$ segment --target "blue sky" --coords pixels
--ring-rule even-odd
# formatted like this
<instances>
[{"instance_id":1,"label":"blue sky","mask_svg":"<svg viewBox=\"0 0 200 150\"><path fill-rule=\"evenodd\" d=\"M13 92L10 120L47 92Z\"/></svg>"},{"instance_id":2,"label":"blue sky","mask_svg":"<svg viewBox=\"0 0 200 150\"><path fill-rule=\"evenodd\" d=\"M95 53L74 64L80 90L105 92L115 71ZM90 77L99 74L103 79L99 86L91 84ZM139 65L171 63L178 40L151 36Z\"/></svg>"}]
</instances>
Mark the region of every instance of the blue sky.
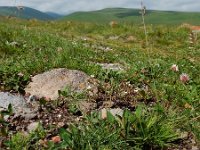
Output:
<instances>
[{"instance_id":1,"label":"blue sky","mask_svg":"<svg viewBox=\"0 0 200 150\"><path fill-rule=\"evenodd\" d=\"M105 8L115 7L136 8L140 8L140 4L141 0L0 0L0 6L14 6L21 5L30 7L43 11L50 11L59 13L64 14L66 14L78 11L84 11L97 10ZM199 11L200 13L200 0L143 0L144 3L147 8L147 9L164 10L168 10L187 11Z\"/></svg>"}]
</instances>

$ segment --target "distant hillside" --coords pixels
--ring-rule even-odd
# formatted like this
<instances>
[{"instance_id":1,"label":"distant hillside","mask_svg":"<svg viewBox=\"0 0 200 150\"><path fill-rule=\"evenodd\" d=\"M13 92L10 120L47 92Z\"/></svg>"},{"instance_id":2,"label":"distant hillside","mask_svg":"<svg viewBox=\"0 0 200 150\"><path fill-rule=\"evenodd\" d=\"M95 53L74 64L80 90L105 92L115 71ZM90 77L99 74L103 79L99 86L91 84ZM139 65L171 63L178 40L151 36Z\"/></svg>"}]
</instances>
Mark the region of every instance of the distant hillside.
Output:
<instances>
[{"instance_id":1,"label":"distant hillside","mask_svg":"<svg viewBox=\"0 0 200 150\"><path fill-rule=\"evenodd\" d=\"M63 17L64 16L53 12L44 12L55 19L58 19Z\"/></svg>"},{"instance_id":2,"label":"distant hillside","mask_svg":"<svg viewBox=\"0 0 200 150\"><path fill-rule=\"evenodd\" d=\"M3 16L11 16L20 18L25 19L32 19L34 18L40 20L51 20L55 18L43 12L39 11L38 10L27 7L23 7L19 8L15 7L0 6L0 15Z\"/></svg>"},{"instance_id":3,"label":"distant hillside","mask_svg":"<svg viewBox=\"0 0 200 150\"><path fill-rule=\"evenodd\" d=\"M118 8L109 8L101 10L86 12L79 12L73 13L64 17L65 20L70 20L92 22L100 22L105 23L110 21L113 20L121 22L127 22L140 23L142 22L141 17L140 10L138 9ZM190 12L186 12L166 11L146 10L148 11L145 12L147 12L145 18L146 23L153 24L179 24L187 22L187 23L196 24L200 24L200 13Z\"/></svg>"}]
</instances>

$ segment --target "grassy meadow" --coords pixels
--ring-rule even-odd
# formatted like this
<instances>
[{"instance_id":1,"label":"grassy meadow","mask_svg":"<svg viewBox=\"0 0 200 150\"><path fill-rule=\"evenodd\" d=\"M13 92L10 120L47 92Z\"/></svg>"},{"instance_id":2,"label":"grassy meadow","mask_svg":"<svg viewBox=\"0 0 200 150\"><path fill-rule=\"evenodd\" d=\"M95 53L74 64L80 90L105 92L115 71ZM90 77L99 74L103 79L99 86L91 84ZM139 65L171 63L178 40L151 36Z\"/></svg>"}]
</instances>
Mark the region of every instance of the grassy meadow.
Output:
<instances>
[{"instance_id":1,"label":"grassy meadow","mask_svg":"<svg viewBox=\"0 0 200 150\"><path fill-rule=\"evenodd\" d=\"M129 105L124 108L124 112L122 117L119 116L115 117L108 113L107 119L102 119L96 110L88 114L84 114L82 119L79 123L73 122L66 127L56 128L52 131L53 127L43 126L43 124L34 132L29 135L24 135L23 132L9 133L9 125L1 118L1 131L7 131L0 134L3 138L1 145L4 149L59 149L82 150L141 149L171 149L184 144L185 139L180 135L187 132L198 144L200 139L200 94L200 40L199 35L193 44L189 44L189 29L181 27L177 25L155 25L147 24L147 32L148 44L146 44L144 30L142 25L138 23L120 23L112 27L107 23L103 24L93 23L81 23L77 21L52 21L44 22L36 20L26 20L1 18L0 27L0 91L8 91L24 94L24 87L29 83L32 76L54 68L64 68L80 70L98 79L102 85L101 90L104 95L101 101L115 101L116 99ZM98 101L96 99L85 96L71 96L75 93L70 93L64 92L62 96L73 100L65 107L73 118L74 111L78 109L74 102L87 99L87 101ZM118 63L125 67L125 71L119 72L102 70L96 63ZM180 80L180 75L184 73L189 76L189 80L184 82ZM61 139L58 143L51 140L51 136L59 135ZM175 72L171 67L174 63L179 67ZM111 51L102 50L102 47L112 49ZM130 88L125 85L130 85Z\"/></svg>"},{"instance_id":2,"label":"grassy meadow","mask_svg":"<svg viewBox=\"0 0 200 150\"><path fill-rule=\"evenodd\" d=\"M76 12L63 17L63 18L60 19L66 20L70 20L86 22L99 23L104 23L108 22L112 20L115 20L119 22L126 22L138 24L138 23L142 22L140 11L139 9L125 8L107 8L101 10L85 12ZM168 11L150 10L146 10L145 19L146 23L151 24L158 24L177 25L183 23L188 23L198 25L200 24L199 17L200 17L200 13L198 12L186 12Z\"/></svg>"}]
</instances>

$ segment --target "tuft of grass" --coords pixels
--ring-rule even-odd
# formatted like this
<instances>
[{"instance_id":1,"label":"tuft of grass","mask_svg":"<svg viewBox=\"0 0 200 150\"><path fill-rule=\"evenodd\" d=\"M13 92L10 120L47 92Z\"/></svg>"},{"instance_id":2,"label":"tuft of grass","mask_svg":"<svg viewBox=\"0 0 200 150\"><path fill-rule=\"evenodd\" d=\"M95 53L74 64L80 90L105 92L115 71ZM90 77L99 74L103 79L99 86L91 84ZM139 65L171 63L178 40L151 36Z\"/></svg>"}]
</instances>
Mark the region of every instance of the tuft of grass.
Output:
<instances>
[{"instance_id":1,"label":"tuft of grass","mask_svg":"<svg viewBox=\"0 0 200 150\"><path fill-rule=\"evenodd\" d=\"M177 118L172 118L171 116L167 116L163 110L156 107L149 110L149 108L143 106L139 106L134 113L129 112L131 111L126 110L123 115L123 116L120 120L121 125L124 129L124 136L127 140L128 143L132 146L142 149L148 149L163 148L170 145L172 142L178 139L178 133L175 131L177 124L175 124ZM163 107L158 107L161 108Z\"/></svg>"},{"instance_id":2,"label":"tuft of grass","mask_svg":"<svg viewBox=\"0 0 200 150\"><path fill-rule=\"evenodd\" d=\"M172 145L172 143L178 139L178 134L175 130L177 125L175 117L173 122L172 117L168 117L161 109L155 108L151 110L143 106L139 106L134 113L129 111L130 110L125 110L122 117L118 116L113 116L111 113L107 112L107 119L102 119L95 113L90 116L86 116L81 123L75 124L70 125L68 129L60 129L60 137L62 138L62 142L54 146L59 149L75 149L79 150L86 149L156 149L154 148L162 149L167 146Z\"/></svg>"},{"instance_id":3,"label":"tuft of grass","mask_svg":"<svg viewBox=\"0 0 200 150\"><path fill-rule=\"evenodd\" d=\"M40 147L40 145L39 140L45 138L46 134L45 131L41 125L36 129L36 130L31 132L31 133L22 132L18 132L10 137L10 139L5 142L4 143L5 146L9 147L9 149L14 150L22 150L35 149L39 149Z\"/></svg>"},{"instance_id":4,"label":"tuft of grass","mask_svg":"<svg viewBox=\"0 0 200 150\"><path fill-rule=\"evenodd\" d=\"M83 122L78 124L74 124L70 125L69 129L65 130L66 129L61 129L60 132L60 137L62 138L62 142L60 144L56 145L55 146L62 149L72 149L76 150L91 149L99 149L97 150L106 149L126 149L129 147L125 141L120 135L121 130L119 126L112 115L110 113L110 119L106 120L101 120L103 119L99 118L97 114L92 114L91 116L87 116Z\"/></svg>"}]
</instances>

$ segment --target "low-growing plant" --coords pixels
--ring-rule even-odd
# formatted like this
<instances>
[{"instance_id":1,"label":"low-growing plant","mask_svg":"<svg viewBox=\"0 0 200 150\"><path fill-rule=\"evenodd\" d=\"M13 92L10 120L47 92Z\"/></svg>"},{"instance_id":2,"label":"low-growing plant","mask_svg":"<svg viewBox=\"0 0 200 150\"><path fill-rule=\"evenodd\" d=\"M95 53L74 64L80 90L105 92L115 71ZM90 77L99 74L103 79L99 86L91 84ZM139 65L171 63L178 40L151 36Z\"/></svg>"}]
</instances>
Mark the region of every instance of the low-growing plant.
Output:
<instances>
[{"instance_id":1,"label":"low-growing plant","mask_svg":"<svg viewBox=\"0 0 200 150\"><path fill-rule=\"evenodd\" d=\"M76 114L78 111L79 113L78 102L83 101L87 98L87 96L86 91L78 92L71 90L71 88L70 87L66 87L64 90L60 91L59 92L60 97L61 97L65 98L61 101L67 101L68 103L68 108L69 112L74 113L72 114ZM58 101L59 103L59 100Z\"/></svg>"},{"instance_id":2,"label":"low-growing plant","mask_svg":"<svg viewBox=\"0 0 200 150\"><path fill-rule=\"evenodd\" d=\"M3 136L7 136L8 134L8 127L9 123L5 118L5 116L9 116L12 115L13 111L12 106L13 105L9 104L7 110L4 110L0 111L0 128L1 126L0 131L0 135Z\"/></svg>"},{"instance_id":3,"label":"low-growing plant","mask_svg":"<svg viewBox=\"0 0 200 150\"><path fill-rule=\"evenodd\" d=\"M31 78L27 75L23 75L25 74L20 73L20 71L16 69L12 73L7 71L6 69L7 69L6 67L4 71L1 67L2 70L0 70L0 79L1 85L0 90L6 91L10 91L12 90L16 92L24 93L24 88L28 83L30 79Z\"/></svg>"},{"instance_id":4,"label":"low-growing plant","mask_svg":"<svg viewBox=\"0 0 200 150\"><path fill-rule=\"evenodd\" d=\"M147 149L154 149L156 148L161 149L169 145L173 142L178 139L178 133L175 132L176 126L175 121L170 120L171 118L166 115L164 111L161 107L157 108L152 108L152 110L148 110L145 106L139 106L134 113L128 110L124 110L123 116L114 116L109 112L107 112L107 117L103 119L98 117L98 113L88 116L81 122L77 124L71 124L68 129L60 129L60 136L62 139L61 143L53 145L58 149L74 149L78 150L89 149ZM172 118L175 120L177 118Z\"/></svg>"},{"instance_id":5,"label":"low-growing plant","mask_svg":"<svg viewBox=\"0 0 200 150\"><path fill-rule=\"evenodd\" d=\"M169 144L177 139L178 139L178 135L175 131L176 124L171 119L169 122L169 118L164 114L164 112L156 110L155 108L151 108L149 109L143 106L138 106L138 107L134 113L130 112L129 110L125 110L123 117L119 117L118 121L123 129L123 135L126 140L129 144L130 145L136 148L145 149L164 148L164 147L169 145ZM175 117L174 120L176 119Z\"/></svg>"},{"instance_id":6,"label":"low-growing plant","mask_svg":"<svg viewBox=\"0 0 200 150\"><path fill-rule=\"evenodd\" d=\"M110 114L107 120L103 120L97 116L99 115L97 114L91 114L93 115L87 117L86 120L81 123L77 124L74 124L70 125L69 129L61 129L60 131L60 135L62 139L62 142L56 146L62 149L69 149L80 150L91 149L95 150L112 149L127 149L128 147L127 143L123 140L120 134L121 130L119 126L113 116Z\"/></svg>"},{"instance_id":7,"label":"low-growing plant","mask_svg":"<svg viewBox=\"0 0 200 150\"><path fill-rule=\"evenodd\" d=\"M46 133L42 126L40 125L39 125L36 130L35 130L30 133L21 132L17 132L17 133L11 136L10 135L10 139L3 143L8 147L10 148L8 149L15 150L23 150L34 149L38 149L40 148L39 141L41 139L45 138L46 134Z\"/></svg>"},{"instance_id":8,"label":"low-growing plant","mask_svg":"<svg viewBox=\"0 0 200 150\"><path fill-rule=\"evenodd\" d=\"M12 150L28 150L29 144L30 146L29 140L30 140L28 135L24 135L26 134L19 132L17 133L11 137L10 141L5 144Z\"/></svg>"}]
</instances>

